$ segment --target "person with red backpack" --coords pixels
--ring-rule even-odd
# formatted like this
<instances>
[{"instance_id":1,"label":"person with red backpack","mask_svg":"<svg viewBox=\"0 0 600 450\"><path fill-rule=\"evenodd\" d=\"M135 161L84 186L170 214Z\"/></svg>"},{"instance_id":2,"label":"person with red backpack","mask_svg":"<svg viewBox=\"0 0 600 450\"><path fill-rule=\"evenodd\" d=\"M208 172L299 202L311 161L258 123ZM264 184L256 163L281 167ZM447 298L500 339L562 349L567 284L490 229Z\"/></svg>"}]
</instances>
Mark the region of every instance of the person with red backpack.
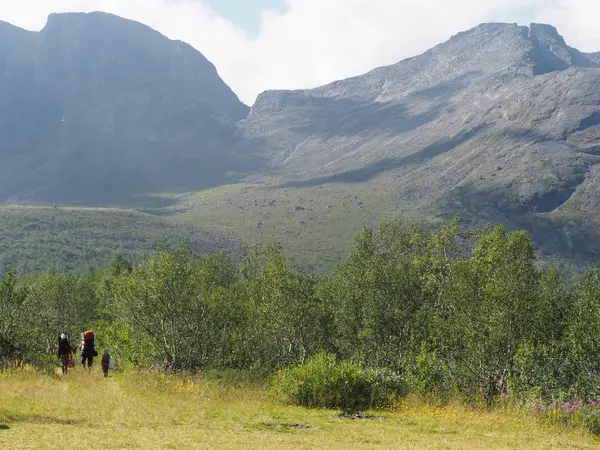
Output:
<instances>
[{"instance_id":1,"label":"person with red backpack","mask_svg":"<svg viewBox=\"0 0 600 450\"><path fill-rule=\"evenodd\" d=\"M98 356L95 346L96 337L93 331L89 330L81 334L81 348L82 366L85 368L87 363L88 368L91 369L93 362L94 357Z\"/></svg>"}]
</instances>

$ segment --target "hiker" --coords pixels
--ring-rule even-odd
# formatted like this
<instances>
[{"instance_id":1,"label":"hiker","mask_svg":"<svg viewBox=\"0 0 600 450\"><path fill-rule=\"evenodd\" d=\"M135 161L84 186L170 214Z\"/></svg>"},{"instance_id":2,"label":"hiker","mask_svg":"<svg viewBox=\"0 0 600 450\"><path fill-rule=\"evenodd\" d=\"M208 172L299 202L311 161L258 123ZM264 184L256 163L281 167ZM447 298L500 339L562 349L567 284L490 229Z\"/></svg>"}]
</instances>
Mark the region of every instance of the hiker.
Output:
<instances>
[{"instance_id":1,"label":"hiker","mask_svg":"<svg viewBox=\"0 0 600 450\"><path fill-rule=\"evenodd\" d=\"M101 364L104 377L108 377L108 374L110 366L110 359L111 359L108 348L104 348L104 353L102 357Z\"/></svg>"},{"instance_id":2,"label":"hiker","mask_svg":"<svg viewBox=\"0 0 600 450\"><path fill-rule=\"evenodd\" d=\"M88 369L91 369L93 362L93 358L98 355L97 351L95 349L95 343L96 337L93 331L89 330L81 334L81 355L82 359L81 363L84 368L86 367L86 360L87 362Z\"/></svg>"},{"instance_id":3,"label":"hiker","mask_svg":"<svg viewBox=\"0 0 600 450\"><path fill-rule=\"evenodd\" d=\"M61 361L62 365L62 371L63 375L67 374L69 363L75 350L70 343L67 334L64 333L60 335L58 347L58 357Z\"/></svg>"}]
</instances>

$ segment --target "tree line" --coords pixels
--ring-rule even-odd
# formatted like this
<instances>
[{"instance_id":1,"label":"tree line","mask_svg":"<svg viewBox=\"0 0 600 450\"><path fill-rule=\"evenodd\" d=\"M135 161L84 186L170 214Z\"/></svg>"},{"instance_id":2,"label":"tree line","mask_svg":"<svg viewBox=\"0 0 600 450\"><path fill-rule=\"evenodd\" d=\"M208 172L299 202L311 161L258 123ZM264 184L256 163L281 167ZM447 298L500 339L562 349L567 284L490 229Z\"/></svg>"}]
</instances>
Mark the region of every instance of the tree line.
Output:
<instances>
[{"instance_id":1,"label":"tree line","mask_svg":"<svg viewBox=\"0 0 600 450\"><path fill-rule=\"evenodd\" d=\"M541 266L530 238L525 232L509 232L500 225L463 233L455 219L434 231L387 221L375 229L364 229L355 239L352 253L327 275L307 276L293 269L281 250L276 247L249 247L241 264L225 254L196 255L184 244L178 248L158 251L134 267L119 253L108 267L81 275L57 273L20 277L12 271L0 281L0 361L25 360L39 365L52 364L58 335L64 331L74 337L87 328L96 330L100 347L107 346L120 364L147 367L163 361L175 370L220 369L258 370L268 372L305 362L310 357L324 352L369 368L390 370L403 377L412 392L441 395L483 396L490 401L510 391L535 394L547 399L600 398L600 283L598 270L590 269L573 281L559 267Z\"/></svg>"}]
</instances>

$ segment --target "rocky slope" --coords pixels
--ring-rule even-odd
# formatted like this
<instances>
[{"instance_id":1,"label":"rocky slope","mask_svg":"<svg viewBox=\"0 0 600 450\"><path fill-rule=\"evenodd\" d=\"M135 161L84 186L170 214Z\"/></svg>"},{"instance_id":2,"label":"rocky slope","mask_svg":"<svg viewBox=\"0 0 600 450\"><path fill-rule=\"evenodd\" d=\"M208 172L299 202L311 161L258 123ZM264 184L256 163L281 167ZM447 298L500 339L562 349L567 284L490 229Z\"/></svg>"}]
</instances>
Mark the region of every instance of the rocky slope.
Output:
<instances>
[{"instance_id":1,"label":"rocky slope","mask_svg":"<svg viewBox=\"0 0 600 450\"><path fill-rule=\"evenodd\" d=\"M310 90L264 92L250 111L220 79L214 66L186 43L171 41L143 25L105 14L54 14L40 33L32 33L0 22L0 202L162 206L151 194L203 191L160 213L190 212L192 221L237 231L250 240L302 240L301 247L324 236L352 236L361 224L391 217L449 218L458 213L478 224L491 221L531 230L539 244L553 252L584 258L600 256L600 246L594 245L600 226L600 109L600 53L586 54L568 46L556 29L547 25L485 24L459 34L422 55L355 77ZM244 180L239 186L222 186Z\"/></svg>"},{"instance_id":2,"label":"rocky slope","mask_svg":"<svg viewBox=\"0 0 600 450\"><path fill-rule=\"evenodd\" d=\"M333 183L369 183L374 190L384 186L395 191L394 203L410 210L429 210L432 214L446 216L462 213L478 221L490 220L522 224L524 216L562 215L585 229L588 220L595 221L600 189L600 62L597 54L584 54L568 46L554 27L536 24L526 27L509 24L484 24L454 37L420 56L349 79L311 90L265 92L259 98L242 126L249 141L258 140L270 150L269 157L284 187L324 186Z\"/></svg>"},{"instance_id":3,"label":"rocky slope","mask_svg":"<svg viewBox=\"0 0 600 450\"><path fill-rule=\"evenodd\" d=\"M227 173L250 169L247 161L240 161L228 151L238 141L235 123L247 116L248 109L219 77L215 68L204 56L185 43L170 40L144 25L104 13L51 15L44 29L38 33L28 32L0 22L0 200L16 202L115 203L140 202L136 194L197 189L228 181Z\"/></svg>"}]
</instances>

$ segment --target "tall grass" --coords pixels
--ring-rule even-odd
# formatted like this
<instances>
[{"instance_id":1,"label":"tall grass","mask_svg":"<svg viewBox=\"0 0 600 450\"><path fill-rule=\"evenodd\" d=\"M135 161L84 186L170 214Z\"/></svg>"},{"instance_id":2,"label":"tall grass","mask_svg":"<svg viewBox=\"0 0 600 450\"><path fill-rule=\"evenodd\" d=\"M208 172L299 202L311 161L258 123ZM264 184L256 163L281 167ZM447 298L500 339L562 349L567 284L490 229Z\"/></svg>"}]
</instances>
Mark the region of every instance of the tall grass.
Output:
<instances>
[{"instance_id":1,"label":"tall grass","mask_svg":"<svg viewBox=\"0 0 600 450\"><path fill-rule=\"evenodd\" d=\"M337 410L313 410L290 406L272 401L266 390L252 386L242 387L244 375L218 380L201 375L179 376L156 372L129 371L104 379L98 367L90 373L77 368L64 377L39 373L29 365L2 371L0 375L0 448L178 448L451 448L455 449L486 448L597 448L599 441L577 427L558 427L525 414L517 415L503 411L452 404L444 407L431 406L414 397L400 404L398 411L382 413L386 420L347 420L339 418Z\"/></svg>"}]
</instances>

